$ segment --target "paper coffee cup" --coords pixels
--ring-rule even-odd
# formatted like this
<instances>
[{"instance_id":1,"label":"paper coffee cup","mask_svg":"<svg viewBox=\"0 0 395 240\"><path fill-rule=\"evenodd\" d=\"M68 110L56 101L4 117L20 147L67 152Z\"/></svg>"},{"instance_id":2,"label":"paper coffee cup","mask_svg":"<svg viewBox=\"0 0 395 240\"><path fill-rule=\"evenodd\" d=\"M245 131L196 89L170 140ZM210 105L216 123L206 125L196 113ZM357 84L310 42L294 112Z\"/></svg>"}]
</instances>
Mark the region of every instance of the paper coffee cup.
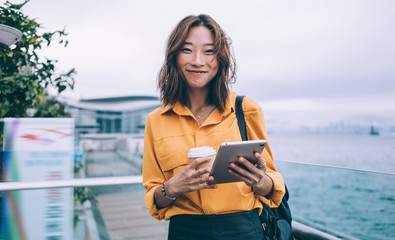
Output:
<instances>
[{"instance_id":1,"label":"paper coffee cup","mask_svg":"<svg viewBox=\"0 0 395 240\"><path fill-rule=\"evenodd\" d=\"M197 169L206 168L208 167L211 168L213 164L216 155L216 151L214 148L206 146L202 146L204 147L191 148L188 154L188 158L190 159L191 163L195 160L202 157L210 157L211 159L210 161L202 163L199 165L198 165ZM203 176L207 176L210 174L206 173L208 174L201 175Z\"/></svg>"}]
</instances>

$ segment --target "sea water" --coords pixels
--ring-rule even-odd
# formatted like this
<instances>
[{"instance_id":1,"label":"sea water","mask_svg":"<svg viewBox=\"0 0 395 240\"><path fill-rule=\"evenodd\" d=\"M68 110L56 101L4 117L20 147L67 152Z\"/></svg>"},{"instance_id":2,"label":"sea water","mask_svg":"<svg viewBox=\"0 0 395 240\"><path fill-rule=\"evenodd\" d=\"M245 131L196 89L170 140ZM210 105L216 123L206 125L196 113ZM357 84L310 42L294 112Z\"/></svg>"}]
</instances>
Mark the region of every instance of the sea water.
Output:
<instances>
[{"instance_id":1,"label":"sea water","mask_svg":"<svg viewBox=\"0 0 395 240\"><path fill-rule=\"evenodd\" d=\"M290 193L289 202L294 218L321 225L332 230L346 234L359 239L395 239L395 137L389 136L345 135L308 135L286 134L271 134L268 139L278 171L282 173Z\"/></svg>"},{"instance_id":2,"label":"sea water","mask_svg":"<svg viewBox=\"0 0 395 240\"><path fill-rule=\"evenodd\" d=\"M390 135L384 136L356 135L325 135L303 134L269 134L269 143L272 150L274 159L277 160L308 163L341 167L355 169L385 173L395 174L395 137Z\"/></svg>"}]
</instances>

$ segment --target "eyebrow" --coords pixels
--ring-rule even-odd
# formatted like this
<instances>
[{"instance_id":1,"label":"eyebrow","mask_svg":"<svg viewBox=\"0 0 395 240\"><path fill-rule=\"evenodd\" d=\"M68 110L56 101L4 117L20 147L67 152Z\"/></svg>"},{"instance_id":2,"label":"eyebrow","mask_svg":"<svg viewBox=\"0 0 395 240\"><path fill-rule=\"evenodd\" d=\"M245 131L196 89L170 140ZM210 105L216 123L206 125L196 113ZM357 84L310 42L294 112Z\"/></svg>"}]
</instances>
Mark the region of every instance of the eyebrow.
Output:
<instances>
[{"instance_id":1,"label":"eyebrow","mask_svg":"<svg viewBox=\"0 0 395 240\"><path fill-rule=\"evenodd\" d=\"M207 43L202 46L214 46L214 43ZM184 42L184 45L194 45L190 42Z\"/></svg>"}]
</instances>

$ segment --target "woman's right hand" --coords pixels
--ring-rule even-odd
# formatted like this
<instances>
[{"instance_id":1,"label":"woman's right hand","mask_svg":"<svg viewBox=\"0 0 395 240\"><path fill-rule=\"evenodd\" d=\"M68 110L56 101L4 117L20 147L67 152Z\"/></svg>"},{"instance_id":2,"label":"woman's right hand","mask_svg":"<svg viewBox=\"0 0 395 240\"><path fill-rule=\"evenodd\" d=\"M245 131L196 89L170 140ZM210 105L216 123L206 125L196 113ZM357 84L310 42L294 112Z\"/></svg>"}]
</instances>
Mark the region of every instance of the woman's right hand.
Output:
<instances>
[{"instance_id":1,"label":"woman's right hand","mask_svg":"<svg viewBox=\"0 0 395 240\"><path fill-rule=\"evenodd\" d=\"M166 193L170 196L176 196L182 193L186 193L203 189L216 189L218 185L208 185L207 182L212 181L215 179L212 176L208 176L211 170L211 168L207 168L197 169L198 166L203 163L212 160L208 157L203 157L195 160L174 176L166 182ZM203 175L206 174L206 176Z\"/></svg>"}]
</instances>

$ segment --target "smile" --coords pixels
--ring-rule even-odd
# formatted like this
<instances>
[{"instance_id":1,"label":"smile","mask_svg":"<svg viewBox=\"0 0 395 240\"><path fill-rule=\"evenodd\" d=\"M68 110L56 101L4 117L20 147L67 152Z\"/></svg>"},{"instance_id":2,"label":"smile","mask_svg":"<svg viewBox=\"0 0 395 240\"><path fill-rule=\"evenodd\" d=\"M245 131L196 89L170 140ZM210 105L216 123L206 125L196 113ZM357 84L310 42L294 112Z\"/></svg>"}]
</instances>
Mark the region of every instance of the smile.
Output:
<instances>
[{"instance_id":1,"label":"smile","mask_svg":"<svg viewBox=\"0 0 395 240\"><path fill-rule=\"evenodd\" d=\"M195 70L185 70L188 72L198 74L207 73L207 71Z\"/></svg>"}]
</instances>

